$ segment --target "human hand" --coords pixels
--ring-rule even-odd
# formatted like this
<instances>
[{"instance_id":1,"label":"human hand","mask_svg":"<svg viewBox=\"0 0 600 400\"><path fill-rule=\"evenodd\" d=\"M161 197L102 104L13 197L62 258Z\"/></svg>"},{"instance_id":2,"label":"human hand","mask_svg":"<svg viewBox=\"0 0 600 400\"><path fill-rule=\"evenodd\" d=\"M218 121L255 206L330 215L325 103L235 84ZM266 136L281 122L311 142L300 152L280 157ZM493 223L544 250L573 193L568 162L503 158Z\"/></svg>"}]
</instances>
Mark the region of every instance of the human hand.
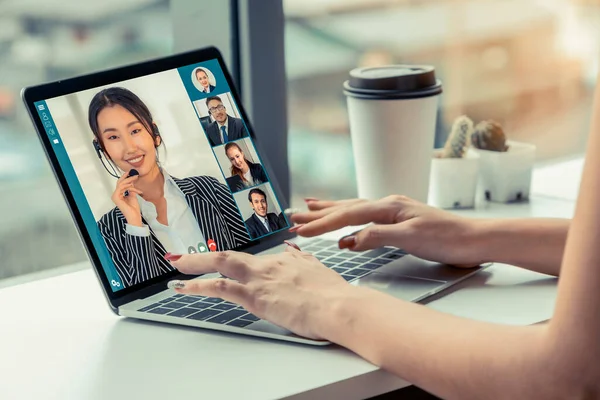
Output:
<instances>
[{"instance_id":1,"label":"human hand","mask_svg":"<svg viewBox=\"0 0 600 400\"><path fill-rule=\"evenodd\" d=\"M473 267L482 263L479 254L479 247L472 245L477 236L475 221L455 215L447 211L432 207L405 196L393 195L379 200L371 201L360 199L353 199L337 201L320 201L312 198L306 201L310 211L292 214L290 219L299 225L293 228L300 236L311 237L339 229L346 226L373 224L351 235L342 238L339 242L339 247L357 251L361 251L386 246L395 246L423 259L440 262L459 267Z\"/></svg>"},{"instance_id":2,"label":"human hand","mask_svg":"<svg viewBox=\"0 0 600 400\"><path fill-rule=\"evenodd\" d=\"M230 251L184 255L175 261L171 258L172 265L184 274L201 274L217 272L232 279L197 279L185 281L172 281L168 284L180 294L200 295L223 298L224 300L239 304L255 315L307 338L318 339L325 338L319 329L323 324L324 318L328 318L327 312L335 303L335 299L344 297L345 291L356 289L345 281L339 274L323 265L313 256L288 246L285 252L272 255L256 256L245 253Z\"/></svg>"},{"instance_id":3,"label":"human hand","mask_svg":"<svg viewBox=\"0 0 600 400\"><path fill-rule=\"evenodd\" d=\"M125 172L117 181L115 190L110 198L123 214L126 219L128 224L136 226L142 226L142 220L140 207L136 196L144 194L138 189L134 187L134 182L139 179L139 175L129 176L129 172ZM128 191L128 196L125 196L125 191Z\"/></svg>"}]
</instances>

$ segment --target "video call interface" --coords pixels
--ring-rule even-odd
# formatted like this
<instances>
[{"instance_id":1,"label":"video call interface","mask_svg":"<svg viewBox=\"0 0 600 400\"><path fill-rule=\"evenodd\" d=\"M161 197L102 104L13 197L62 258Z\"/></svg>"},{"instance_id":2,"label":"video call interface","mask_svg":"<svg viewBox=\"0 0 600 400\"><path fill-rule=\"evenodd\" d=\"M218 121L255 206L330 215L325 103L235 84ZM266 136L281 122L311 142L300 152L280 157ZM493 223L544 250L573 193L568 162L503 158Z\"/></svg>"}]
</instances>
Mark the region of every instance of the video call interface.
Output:
<instances>
[{"instance_id":1,"label":"video call interface","mask_svg":"<svg viewBox=\"0 0 600 400\"><path fill-rule=\"evenodd\" d=\"M112 290L117 291L140 284L174 270L165 257L166 253L185 254L230 250L290 227L281 206L220 65L216 59L38 102L35 106L101 262Z\"/></svg>"}]
</instances>

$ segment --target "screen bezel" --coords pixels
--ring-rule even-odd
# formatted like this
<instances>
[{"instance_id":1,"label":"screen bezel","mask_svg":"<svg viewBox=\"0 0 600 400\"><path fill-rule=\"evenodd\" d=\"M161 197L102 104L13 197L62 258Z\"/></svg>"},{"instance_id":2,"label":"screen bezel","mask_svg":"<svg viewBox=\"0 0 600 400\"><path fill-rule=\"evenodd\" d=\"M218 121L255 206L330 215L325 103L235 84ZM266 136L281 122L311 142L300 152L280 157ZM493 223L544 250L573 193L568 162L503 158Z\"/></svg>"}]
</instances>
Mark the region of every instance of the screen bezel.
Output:
<instances>
[{"instance_id":1,"label":"screen bezel","mask_svg":"<svg viewBox=\"0 0 600 400\"><path fill-rule=\"evenodd\" d=\"M264 152L259 138L255 134L222 56L218 49L212 46L173 55L79 76L72 78L24 88L21 95L53 172L64 197L90 260L113 311L117 312L118 307L131 301L149 296L165 289L169 280L190 277L175 270L139 284L113 292L97 252L76 205L73 194L59 163L50 139L36 110L35 103L41 101L99 87L170 70L213 59L217 59L241 116L244 121L269 178L270 183L281 207L282 212L289 207L287 200L283 195L271 166ZM275 246L297 235L285 229L262 238L256 239L234 250L254 254Z\"/></svg>"}]
</instances>

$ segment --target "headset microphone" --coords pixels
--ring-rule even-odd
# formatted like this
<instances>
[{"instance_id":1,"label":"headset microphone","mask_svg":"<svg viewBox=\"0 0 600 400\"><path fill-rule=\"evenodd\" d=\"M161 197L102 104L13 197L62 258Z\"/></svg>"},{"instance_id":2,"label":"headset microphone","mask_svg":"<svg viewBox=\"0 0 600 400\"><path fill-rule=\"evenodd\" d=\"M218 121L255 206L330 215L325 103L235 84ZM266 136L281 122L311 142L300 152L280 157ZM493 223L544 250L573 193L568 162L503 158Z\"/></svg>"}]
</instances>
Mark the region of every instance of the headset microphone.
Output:
<instances>
[{"instance_id":1,"label":"headset microphone","mask_svg":"<svg viewBox=\"0 0 600 400\"><path fill-rule=\"evenodd\" d=\"M120 177L119 176L116 172L114 166L110 163L112 170L113 168L113 172L111 172L107 167L102 157L103 150L102 149L99 143L95 138L92 142L97 155L106 171L112 176L118 179Z\"/></svg>"},{"instance_id":2,"label":"headset microphone","mask_svg":"<svg viewBox=\"0 0 600 400\"><path fill-rule=\"evenodd\" d=\"M131 169L128 173L128 177L137 176L139 175L139 172L135 169ZM123 197L127 197L129 195L129 191L127 190L126 189L123 195L125 196Z\"/></svg>"},{"instance_id":3,"label":"headset microphone","mask_svg":"<svg viewBox=\"0 0 600 400\"><path fill-rule=\"evenodd\" d=\"M102 150L97 140L93 140L93 145L99 158L101 158L101 154Z\"/></svg>"}]
</instances>

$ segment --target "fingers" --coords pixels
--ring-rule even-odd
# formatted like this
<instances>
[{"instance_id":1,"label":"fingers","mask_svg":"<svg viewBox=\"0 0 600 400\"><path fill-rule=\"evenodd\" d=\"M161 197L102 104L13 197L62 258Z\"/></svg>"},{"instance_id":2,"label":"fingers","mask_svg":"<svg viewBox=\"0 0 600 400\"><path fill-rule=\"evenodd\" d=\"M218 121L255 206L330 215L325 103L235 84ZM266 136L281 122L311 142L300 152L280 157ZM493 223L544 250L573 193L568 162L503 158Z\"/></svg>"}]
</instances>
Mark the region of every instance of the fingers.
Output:
<instances>
[{"instance_id":1,"label":"fingers","mask_svg":"<svg viewBox=\"0 0 600 400\"><path fill-rule=\"evenodd\" d=\"M132 186L133 186L135 181L140 178L138 177L140 176L135 176L124 179L120 182L117 183L117 187Z\"/></svg>"},{"instance_id":2,"label":"fingers","mask_svg":"<svg viewBox=\"0 0 600 400\"><path fill-rule=\"evenodd\" d=\"M301 224L307 223L321 218L334 212L343 207L340 206L332 206L334 207L324 208L324 209L306 212L295 213L290 216L290 218L294 223Z\"/></svg>"},{"instance_id":3,"label":"fingers","mask_svg":"<svg viewBox=\"0 0 600 400\"><path fill-rule=\"evenodd\" d=\"M337 206L343 206L353 204L360 202L365 202L361 199L343 199L345 200L332 201L310 200L306 201L308 209L312 211L316 211Z\"/></svg>"},{"instance_id":4,"label":"fingers","mask_svg":"<svg viewBox=\"0 0 600 400\"><path fill-rule=\"evenodd\" d=\"M315 200L307 201L307 206L310 211L301 213L295 213L290 216L291 220L296 223L305 223L324 216L333 212L341 208L366 202L366 200L360 199L346 199L348 200L330 201L323 201ZM314 213L314 211L321 211L318 213Z\"/></svg>"},{"instance_id":5,"label":"fingers","mask_svg":"<svg viewBox=\"0 0 600 400\"><path fill-rule=\"evenodd\" d=\"M307 252L304 252L296 245L293 246L289 245L285 248L284 252L298 255L304 258L312 258L316 259L312 254Z\"/></svg>"},{"instance_id":6,"label":"fingers","mask_svg":"<svg viewBox=\"0 0 600 400\"><path fill-rule=\"evenodd\" d=\"M284 240L284 243L287 245L285 251L293 252L293 251L297 252L301 252L301 251L300 247L296 244L287 240Z\"/></svg>"},{"instance_id":7,"label":"fingers","mask_svg":"<svg viewBox=\"0 0 600 400\"><path fill-rule=\"evenodd\" d=\"M118 180L115 188L115 192L122 192L130 187L133 187L134 183L138 178L139 180L139 176L135 175L137 176L127 177L123 177L123 176Z\"/></svg>"},{"instance_id":8,"label":"fingers","mask_svg":"<svg viewBox=\"0 0 600 400\"><path fill-rule=\"evenodd\" d=\"M367 224L372 222L379 223L391 223L393 218L390 215L390 210L383 204L376 202L362 202L347 206L343 206L331 212L326 209L319 211L303 214L314 214L312 215L298 215L299 223L306 223L295 231L301 236L311 237L342 228L346 226L361 225Z\"/></svg>"},{"instance_id":9,"label":"fingers","mask_svg":"<svg viewBox=\"0 0 600 400\"><path fill-rule=\"evenodd\" d=\"M361 230L353 234L340 239L340 248L347 248L354 251L362 251L392 245L396 247L402 247L407 237L410 233L406 224L400 223L391 225L372 225Z\"/></svg>"},{"instance_id":10,"label":"fingers","mask_svg":"<svg viewBox=\"0 0 600 400\"><path fill-rule=\"evenodd\" d=\"M131 187L132 188L127 188L120 194L123 196L124 196L124 192L127 191L130 193L128 194L134 193L139 194L137 195L143 196L143 192L138 189Z\"/></svg>"},{"instance_id":11,"label":"fingers","mask_svg":"<svg viewBox=\"0 0 600 400\"><path fill-rule=\"evenodd\" d=\"M136 197L132 195L134 194L138 194L137 195L143 196L143 192L131 186L132 187L120 188L119 187L120 190L114 192L112 198L113 202L118 203L121 201L131 198L135 198ZM127 191L127 196L126 194Z\"/></svg>"},{"instance_id":12,"label":"fingers","mask_svg":"<svg viewBox=\"0 0 600 400\"><path fill-rule=\"evenodd\" d=\"M139 179L139 175L129 176L128 174L130 173L126 172L117 180L117 185L121 183L126 181L130 181L132 182L138 179Z\"/></svg>"},{"instance_id":13,"label":"fingers","mask_svg":"<svg viewBox=\"0 0 600 400\"><path fill-rule=\"evenodd\" d=\"M306 201L307 206L309 210L314 211L320 210L326 208L332 207L336 205L336 201L325 201L313 200L311 201Z\"/></svg>"},{"instance_id":14,"label":"fingers","mask_svg":"<svg viewBox=\"0 0 600 400\"><path fill-rule=\"evenodd\" d=\"M138 178L138 176L135 176L128 178L118 182L115 188L115 192L117 192L121 193L130 188L134 187L134 183Z\"/></svg>"},{"instance_id":15,"label":"fingers","mask_svg":"<svg viewBox=\"0 0 600 400\"><path fill-rule=\"evenodd\" d=\"M206 253L199 253L184 255L177 260L170 263L182 273L196 275L217 272L225 276L236 280L242 283L247 283L250 278L250 265L257 262L260 257L256 257L246 253L229 251Z\"/></svg>"},{"instance_id":16,"label":"fingers","mask_svg":"<svg viewBox=\"0 0 600 400\"><path fill-rule=\"evenodd\" d=\"M217 297L244 306L250 301L250 297L247 287L242 284L230 279L195 279L184 281L170 281L167 287L174 288L177 293L192 295L201 295L211 297Z\"/></svg>"},{"instance_id":17,"label":"fingers","mask_svg":"<svg viewBox=\"0 0 600 400\"><path fill-rule=\"evenodd\" d=\"M115 198L122 200L124 199L132 193L135 193L143 197L143 192L136 188L135 189L134 182L140 177L136 175L137 176L128 177L122 176L117 183L113 197L113 201ZM125 192L128 192L126 197Z\"/></svg>"},{"instance_id":18,"label":"fingers","mask_svg":"<svg viewBox=\"0 0 600 400\"><path fill-rule=\"evenodd\" d=\"M122 182L122 181L128 177L128 173L126 172L122 174L117 180L117 185Z\"/></svg>"},{"instance_id":19,"label":"fingers","mask_svg":"<svg viewBox=\"0 0 600 400\"><path fill-rule=\"evenodd\" d=\"M310 211L321 211L321 213L313 213L309 212L299 213L295 213L290 216L291 220L296 223L305 223L324 216L340 208L351 205L366 202L366 200L360 199L349 199L334 201L324 201L313 199L305 200Z\"/></svg>"},{"instance_id":20,"label":"fingers","mask_svg":"<svg viewBox=\"0 0 600 400\"><path fill-rule=\"evenodd\" d=\"M127 190L131 192L135 192L141 195L144 193L139 189L134 186L133 183L128 183L130 184L124 184L120 186L119 186L118 190L121 192Z\"/></svg>"}]
</instances>

